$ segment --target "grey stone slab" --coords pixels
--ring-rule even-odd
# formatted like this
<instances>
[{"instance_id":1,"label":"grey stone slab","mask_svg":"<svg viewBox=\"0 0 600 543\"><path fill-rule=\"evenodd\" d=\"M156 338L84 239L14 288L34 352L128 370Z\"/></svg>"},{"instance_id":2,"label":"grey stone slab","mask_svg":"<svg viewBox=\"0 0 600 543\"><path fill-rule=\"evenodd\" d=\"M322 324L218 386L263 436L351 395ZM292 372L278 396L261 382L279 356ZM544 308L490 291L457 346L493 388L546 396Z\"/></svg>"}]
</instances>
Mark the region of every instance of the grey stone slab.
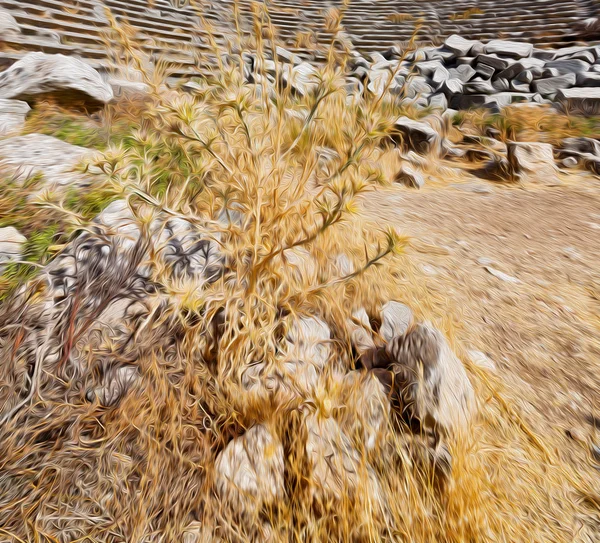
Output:
<instances>
[{"instance_id":1,"label":"grey stone slab","mask_svg":"<svg viewBox=\"0 0 600 543\"><path fill-rule=\"evenodd\" d=\"M573 86L576 82L576 75L572 73L545 79L541 79L533 82L532 85L533 90L543 95L551 94L556 92L560 89L565 89Z\"/></svg>"}]
</instances>

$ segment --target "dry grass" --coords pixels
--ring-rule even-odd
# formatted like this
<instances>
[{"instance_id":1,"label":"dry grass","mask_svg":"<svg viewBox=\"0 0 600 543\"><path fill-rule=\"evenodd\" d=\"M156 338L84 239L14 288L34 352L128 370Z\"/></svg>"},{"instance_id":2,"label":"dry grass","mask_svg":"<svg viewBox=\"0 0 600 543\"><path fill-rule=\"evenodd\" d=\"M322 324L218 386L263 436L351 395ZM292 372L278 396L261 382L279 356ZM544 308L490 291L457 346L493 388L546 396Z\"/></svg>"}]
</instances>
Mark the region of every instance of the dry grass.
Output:
<instances>
[{"instance_id":1,"label":"dry grass","mask_svg":"<svg viewBox=\"0 0 600 543\"><path fill-rule=\"evenodd\" d=\"M479 8L473 7L474 8L469 8L463 12L450 15L450 20L454 21L459 20L467 20L475 15L479 15L485 12Z\"/></svg>"},{"instance_id":2,"label":"dry grass","mask_svg":"<svg viewBox=\"0 0 600 543\"><path fill-rule=\"evenodd\" d=\"M596 137L600 128L600 119L596 117L586 117L567 114L554 109L548 105L533 105L505 107L500 114L495 114L485 109L460 112L455 120L456 124L484 135L486 130L490 128L497 130L493 136L502 141L540 141L559 146L564 138L571 137Z\"/></svg>"},{"instance_id":3,"label":"dry grass","mask_svg":"<svg viewBox=\"0 0 600 543\"><path fill-rule=\"evenodd\" d=\"M408 13L394 13L386 15L388 16L385 17L390 21L394 23L400 23L414 20L414 16Z\"/></svg>"},{"instance_id":4,"label":"dry grass","mask_svg":"<svg viewBox=\"0 0 600 543\"><path fill-rule=\"evenodd\" d=\"M380 232L357 214L356 197L387 181L379 165L393 119L386 101L364 96L349 107L344 88L345 53L334 40L311 94L298 98L283 81L271 88L262 69L275 44L261 36L274 34L265 11L255 7L255 36L259 81L251 85L244 81L242 55L230 51L226 62L215 45L217 64L195 94L166 89L149 77L150 99L129 121L133 127L127 138L109 142L101 164L106 178L97 189L127 201L142 231L162 227L169 218L184 218L202 235L216 242L227 263L224 275L210 285L200 278L174 276L151 235L146 237L107 273L118 282L78 277L63 320L44 322L46 284L43 276L3 306L0 379L3 420L0 430L0 532L11 541L181 541L186 527L196 521L226 541L243 541L572 542L576 534L577 490L595 496L575 474L559 464L540 436L533 435L510 402L486 374L470 369L482 408L470 434L452 440L453 476L444 491L437 488L428 464L420 464L419 444L390 425L377 449L369 452L351 431L347 421L364 421L363 409L335 379L334 368L353 368L354 359L344 325L353 308L364 306L370 312L392 297L408 302L422 316L436 319L452 339L452 323L436 314L437 305L419 281L401 250L405 240L395 232ZM275 430L286 450L286 497L242 519L215 495L213 462L226 443L252 425L267 421ZM320 314L335 332L329 371L319 379L319 386L287 401L277 395L257 398L242 386L242 374L255 362L281 367L284 336L291 316ZM302 418L307 412L325 418L330 415L347 431L360 459L355 481L343 481L335 499L314 501L309 490L315 484L305 457ZM124 323L121 335L97 323L102 304L86 306L94 298L106 301L132 286L128 261L148 265L153 288L139 297L144 307L141 318ZM106 359L134 363L142 378L115 407L106 409L84 397ZM36 358L37 339L44 324L59 348L59 357ZM314 271L297 274L285 259L292 249L302 249ZM64 221L75 218L71 228L80 228L84 218L57 202L54 210L64 209ZM347 254L356 272L342 273L336 263L336 255ZM135 64L135 49L123 33L120 42ZM240 221L218 221L224 208L240 216ZM224 323L216 336L213 323L221 315ZM247 47L239 35L239 52ZM321 159L323 147L332 158Z\"/></svg>"}]
</instances>

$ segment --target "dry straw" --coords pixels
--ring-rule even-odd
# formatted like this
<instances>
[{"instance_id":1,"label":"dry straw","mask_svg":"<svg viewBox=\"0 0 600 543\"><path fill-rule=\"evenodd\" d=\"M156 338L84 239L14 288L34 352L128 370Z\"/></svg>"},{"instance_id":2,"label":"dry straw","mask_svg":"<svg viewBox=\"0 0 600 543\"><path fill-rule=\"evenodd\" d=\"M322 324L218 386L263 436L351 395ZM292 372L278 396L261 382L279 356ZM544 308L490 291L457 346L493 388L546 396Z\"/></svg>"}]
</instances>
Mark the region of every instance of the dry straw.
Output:
<instances>
[{"instance_id":1,"label":"dry straw","mask_svg":"<svg viewBox=\"0 0 600 543\"><path fill-rule=\"evenodd\" d=\"M111 19L122 57L141 74L151 91L130 121L130 133L117 145L110 144L100 162L102 190L126 201L140 228L141 240L110 268L110 276L78 276L74 290L47 315L44 276L3 305L0 378L3 421L0 431L0 530L9 541L194 541L211 532L228 541L572 542L581 506L577 504L576 487L577 474L563 468L540 436L533 435L510 401L484 373L470 372L480 398L481 412L470 433L450 443L454 475L443 490L437 486L418 439L390 427L373 452L351 431L348 420L368 424L351 388L341 386L333 368L353 368L354 360L345 324L353 310L362 306L372 313L388 298L402 299L424 314L437 305L419 285L402 250L405 240L393 230L379 231L362 218L357 201L387 181L379 166L397 109L387 96L362 95L349 102L344 83L349 53L340 32L341 12L328 11L327 25L334 38L322 52L323 63L307 96L296 95L286 65L276 58L276 31L263 4L252 4L252 32L246 33L234 3L236 35L224 46L206 23L199 31L206 38L207 54L201 61L204 74L193 93L165 86L161 66L150 74L128 29ZM257 423L268 424L284 444L286 493L278 503L242 517L215 495L214 476L215 457L232 438ZM320 314L335 332L331 360L316 389L289 399L250 396L242 384L243 372L258 362L275 368L282 364L283 343L292 316ZM342 481L336 499L314 501L312 473L304 452L306 412L321 420L329 414L347 430L359 460L352 481ZM226 262L226 272L215 281L174 275L162 256L158 235L171 219L183 219L217 245ZM115 407L105 408L85 397L107 360L136 365L142 378ZM134 268L147 265L154 289L139 293L142 316L120 324L120 334L99 325L100 313L117 298L135 291ZM58 343L58 356L45 356L43 325ZM248 83L244 72L249 52L255 55L254 83ZM274 61L275 85L268 82L266 64ZM341 271L337 255L345 254L351 267ZM82 217L77 217L74 236L80 235Z\"/></svg>"}]
</instances>

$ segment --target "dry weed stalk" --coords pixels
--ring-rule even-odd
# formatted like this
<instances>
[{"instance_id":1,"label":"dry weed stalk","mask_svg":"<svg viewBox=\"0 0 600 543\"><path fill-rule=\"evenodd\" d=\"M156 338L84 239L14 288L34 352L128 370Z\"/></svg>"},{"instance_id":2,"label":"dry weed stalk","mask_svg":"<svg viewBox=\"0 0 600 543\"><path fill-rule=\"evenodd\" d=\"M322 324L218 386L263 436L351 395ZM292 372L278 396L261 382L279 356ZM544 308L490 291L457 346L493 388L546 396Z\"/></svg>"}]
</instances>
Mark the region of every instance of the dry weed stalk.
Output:
<instances>
[{"instance_id":1,"label":"dry weed stalk","mask_svg":"<svg viewBox=\"0 0 600 543\"><path fill-rule=\"evenodd\" d=\"M100 164L106 175L103 189L126 201L140 229L140 238L129 258L109 268L121 278L107 289L100 267L96 276L77 275L72 292L55 309L59 317L47 317L44 281L31 284L27 300L17 297L3 309L1 355L12 361L1 368L4 422L0 430L0 530L12 541L180 541L193 520L228 541L265 540L265 525L272 541L523 541L571 541L572 529L555 518L572 512L559 471L546 464L545 458L495 402L485 405L471 436L463 436L451 444L455 475L443 495L437 491L431 466L418 463L420 442L390 429L373 454L351 435L359 459L354 491L344 486L337 500L314 503L302 419L306 410L320 419L363 420L362 406L352 401L333 375L335 365L352 368L353 358L344 324L355 307L373 309L389 297L407 297L402 280L409 266L400 254L403 241L395 232L370 231L357 215L356 199L385 180L378 163L393 120L387 98L363 95L348 105L343 83L347 57L338 14L331 12L329 21L334 37L309 93L297 97L289 68L277 59L275 30L264 6L252 5L254 50L248 50L236 3L234 47L225 52L205 25L211 66L193 94L169 89L148 72L126 31L118 31L120 43L152 91L129 137L109 148ZM286 499L242 520L214 498L214 457L235 436L251 425L266 421L276 429L286 451ZM260 402L249 395L242 384L242 373L257 362L280 367L290 316L320 314L337 333L329 366L318 387L288 404L275 396ZM195 233L217 245L226 265L216 280L176 273L163 255L164 233L174 218L192 226ZM134 364L142 378L115 407L106 408L86 398L86 391L116 363ZM137 317L114 325L118 332L96 321L119 292L144 306ZM52 326L60 355L36 362L32 376L30 361L36 357L35 339L44 325ZM143 289L134 269L141 264L150 270ZM347 254L352 270L340 271L336 255ZM290 261L299 254L308 266L299 274ZM249 57L254 65L253 83L248 85L245 70Z\"/></svg>"}]
</instances>

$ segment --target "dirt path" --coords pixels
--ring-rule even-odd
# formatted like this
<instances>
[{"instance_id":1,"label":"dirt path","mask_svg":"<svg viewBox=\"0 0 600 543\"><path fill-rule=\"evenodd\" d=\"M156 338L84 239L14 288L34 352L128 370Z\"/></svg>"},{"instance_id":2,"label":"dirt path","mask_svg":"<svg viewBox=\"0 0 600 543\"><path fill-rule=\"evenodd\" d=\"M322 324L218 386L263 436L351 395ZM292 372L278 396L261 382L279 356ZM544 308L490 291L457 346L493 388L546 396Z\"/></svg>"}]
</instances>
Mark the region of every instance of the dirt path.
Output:
<instances>
[{"instance_id":1,"label":"dirt path","mask_svg":"<svg viewBox=\"0 0 600 543\"><path fill-rule=\"evenodd\" d=\"M435 245L443 255L410 249L411 259L425 275L428 293L442 301L439 310L449 312L459 325L456 335L461 347L484 352L495 366L494 372L518 401L518 408L531 426L551 440L565 461L575 462L593 477L600 476L599 460L590 455L590 443L600 444L600 179L585 177L559 187L522 189L496 186L478 181L477 192L472 192L472 184L435 186L416 191L400 187L383 190L364 199L364 210L380 224L391 223L423 244ZM566 431L574 429L589 438L587 445L569 438ZM509 276L502 279L489 272L497 270ZM491 192L479 192L482 187Z\"/></svg>"}]
</instances>

